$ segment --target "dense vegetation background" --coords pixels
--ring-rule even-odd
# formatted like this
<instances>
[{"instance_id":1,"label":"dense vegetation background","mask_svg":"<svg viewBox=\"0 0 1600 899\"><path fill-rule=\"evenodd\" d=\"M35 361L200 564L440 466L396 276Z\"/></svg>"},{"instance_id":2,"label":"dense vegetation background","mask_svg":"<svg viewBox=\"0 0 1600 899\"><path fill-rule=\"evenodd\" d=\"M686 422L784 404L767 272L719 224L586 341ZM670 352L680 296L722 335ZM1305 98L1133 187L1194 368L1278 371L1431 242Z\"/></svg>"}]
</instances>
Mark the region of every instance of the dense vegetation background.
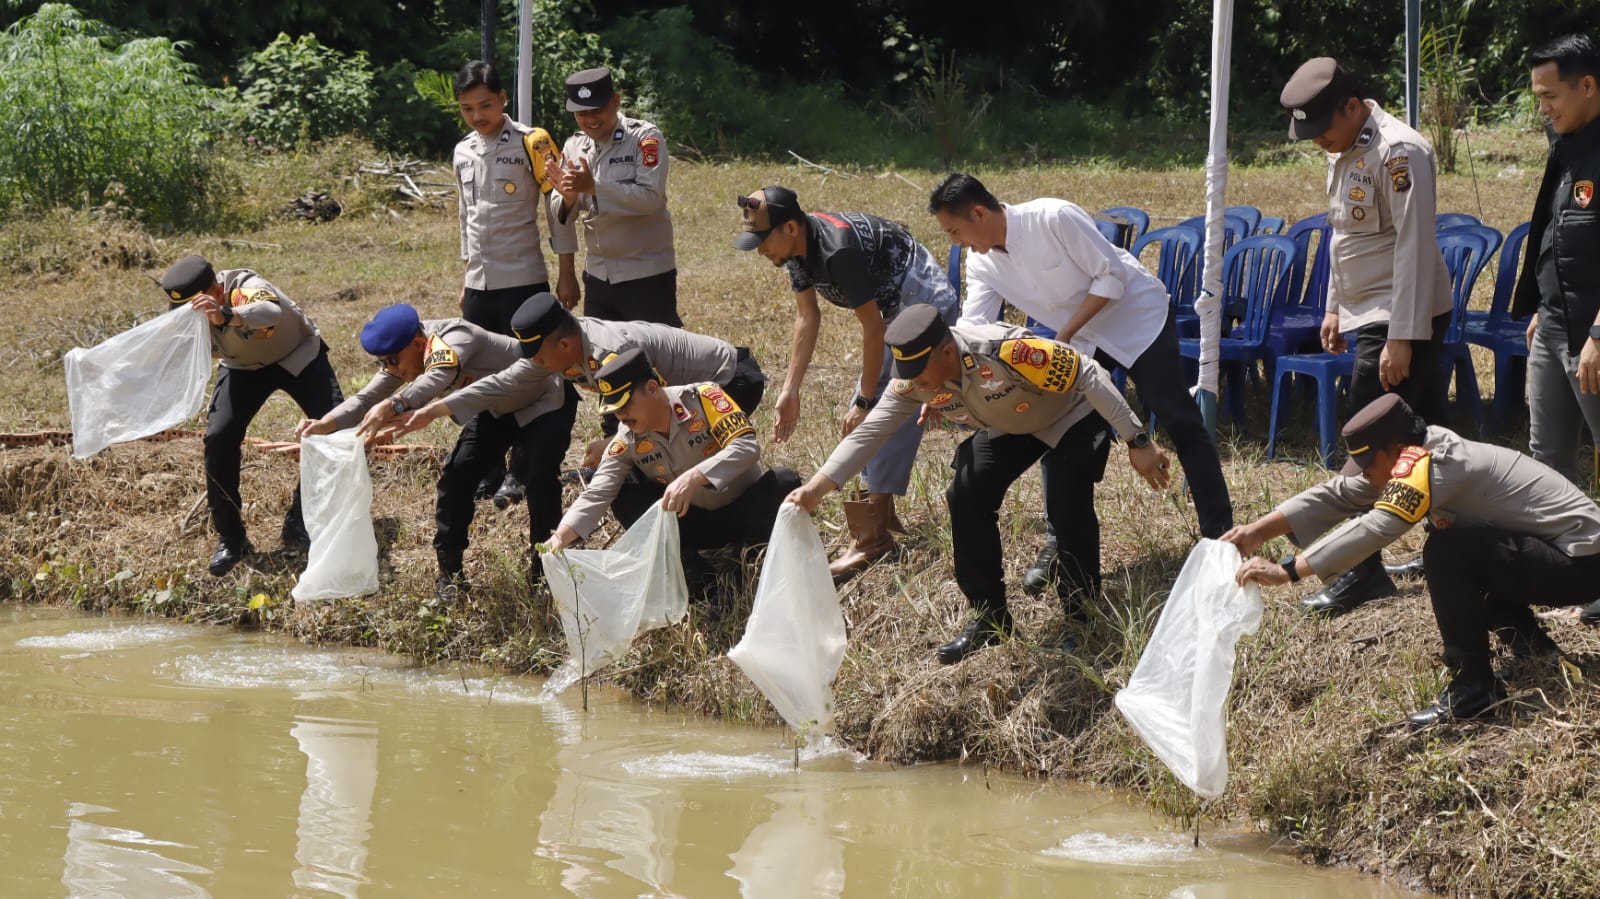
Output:
<instances>
[{"instance_id":1,"label":"dense vegetation background","mask_svg":"<svg viewBox=\"0 0 1600 899\"><path fill-rule=\"evenodd\" d=\"M1193 162L1199 144L1170 137L1196 129L1206 114L1211 22L1210 0L1000 0L982 7L898 0L817 0L797 6L760 6L717 0L534 0L535 121L559 133L568 127L560 93L566 73L606 63L619 70L630 110L658 122L681 155L719 158L776 156L870 164L935 166L973 159L1030 163L1096 158L1140 166ZM0 91L9 125L0 136L0 207L121 204L150 226L196 225L215 174L216 150L274 153L352 131L395 153L441 157L462 131L450 101L449 74L480 52L480 4L471 0L435 0L417 7L394 0L268 4L240 17L237 4L206 0L183 4L86 0L76 7L16 1L0 9ZM1249 160L1251 131L1280 144L1276 92L1289 72L1309 56L1333 53L1366 78L1371 96L1399 95L1403 0L1240 0L1236 8L1232 115ZM1553 35L1587 26L1578 0L1469 0L1424 3L1425 113L1442 133L1474 123L1536 124L1526 92L1526 51ZM498 4L497 59L508 73L515 69L516 3Z\"/></svg>"}]
</instances>

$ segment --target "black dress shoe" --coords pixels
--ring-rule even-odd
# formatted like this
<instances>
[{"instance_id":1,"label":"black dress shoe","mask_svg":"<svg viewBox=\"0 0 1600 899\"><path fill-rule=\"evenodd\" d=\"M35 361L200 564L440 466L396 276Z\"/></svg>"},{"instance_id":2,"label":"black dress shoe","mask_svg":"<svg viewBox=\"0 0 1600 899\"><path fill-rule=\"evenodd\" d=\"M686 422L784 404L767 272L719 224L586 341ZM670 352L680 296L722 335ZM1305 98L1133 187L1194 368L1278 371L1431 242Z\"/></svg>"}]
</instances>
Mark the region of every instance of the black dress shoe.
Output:
<instances>
[{"instance_id":1,"label":"black dress shoe","mask_svg":"<svg viewBox=\"0 0 1600 899\"><path fill-rule=\"evenodd\" d=\"M298 516L285 517L280 534L281 543L287 548L298 549L303 551L309 549L311 540L307 529L302 518Z\"/></svg>"},{"instance_id":2,"label":"black dress shoe","mask_svg":"<svg viewBox=\"0 0 1600 899\"><path fill-rule=\"evenodd\" d=\"M493 503L497 509L505 509L524 500L525 491L522 482L514 475L508 472L503 478L498 488L493 495Z\"/></svg>"},{"instance_id":3,"label":"black dress shoe","mask_svg":"<svg viewBox=\"0 0 1600 899\"><path fill-rule=\"evenodd\" d=\"M1408 715L1408 722L1413 729L1422 729L1436 724L1482 717L1504 696L1504 689L1496 678L1490 678L1487 682L1476 680L1465 682L1453 682L1440 696L1437 702L1427 708Z\"/></svg>"},{"instance_id":4,"label":"black dress shoe","mask_svg":"<svg viewBox=\"0 0 1600 899\"><path fill-rule=\"evenodd\" d=\"M450 573L441 573L436 580L436 600L443 605L451 605L470 592L471 586L463 572L457 571Z\"/></svg>"},{"instance_id":5,"label":"black dress shoe","mask_svg":"<svg viewBox=\"0 0 1600 899\"><path fill-rule=\"evenodd\" d=\"M1392 577L1421 578L1425 575L1422 554L1418 555L1404 563L1392 564L1384 563L1383 570Z\"/></svg>"},{"instance_id":6,"label":"black dress shoe","mask_svg":"<svg viewBox=\"0 0 1600 899\"><path fill-rule=\"evenodd\" d=\"M1051 584L1059 580L1057 543L1053 537L1047 540L1036 558L1022 577L1022 588L1027 595L1034 596L1042 595Z\"/></svg>"},{"instance_id":7,"label":"black dress shoe","mask_svg":"<svg viewBox=\"0 0 1600 899\"><path fill-rule=\"evenodd\" d=\"M1533 661L1555 663L1564 657L1564 653L1559 646L1539 624L1535 623L1525 626L1501 629L1496 634L1502 645L1506 647L1515 658Z\"/></svg>"},{"instance_id":8,"label":"black dress shoe","mask_svg":"<svg viewBox=\"0 0 1600 899\"><path fill-rule=\"evenodd\" d=\"M1584 606L1580 612L1579 618L1585 624L1593 626L1600 626L1600 599L1588 605Z\"/></svg>"},{"instance_id":9,"label":"black dress shoe","mask_svg":"<svg viewBox=\"0 0 1600 899\"><path fill-rule=\"evenodd\" d=\"M249 542L241 538L236 540L230 539L224 539L220 541L208 564L208 570L211 575L219 577L225 575L238 565L249 550Z\"/></svg>"},{"instance_id":10,"label":"black dress shoe","mask_svg":"<svg viewBox=\"0 0 1600 899\"><path fill-rule=\"evenodd\" d=\"M941 664L954 664L980 649L1000 642L1012 633L1014 622L1008 610L995 613L981 614L971 620L957 638L939 647L937 657Z\"/></svg>"},{"instance_id":11,"label":"black dress shoe","mask_svg":"<svg viewBox=\"0 0 1600 899\"><path fill-rule=\"evenodd\" d=\"M1372 600L1395 595L1398 591L1393 581L1377 560L1373 559L1361 564L1335 579L1323 589L1302 600L1303 610L1307 615L1333 617L1345 614Z\"/></svg>"}]
</instances>

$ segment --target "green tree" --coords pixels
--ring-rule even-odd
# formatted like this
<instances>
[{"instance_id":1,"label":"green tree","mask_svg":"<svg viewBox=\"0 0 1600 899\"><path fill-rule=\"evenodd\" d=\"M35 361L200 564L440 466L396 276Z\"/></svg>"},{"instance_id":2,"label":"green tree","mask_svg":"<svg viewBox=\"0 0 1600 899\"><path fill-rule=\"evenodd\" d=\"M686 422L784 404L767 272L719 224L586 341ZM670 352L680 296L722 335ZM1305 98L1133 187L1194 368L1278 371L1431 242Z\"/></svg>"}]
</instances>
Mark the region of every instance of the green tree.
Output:
<instances>
[{"instance_id":1,"label":"green tree","mask_svg":"<svg viewBox=\"0 0 1600 899\"><path fill-rule=\"evenodd\" d=\"M214 131L221 96L199 84L177 45L162 38L133 39L117 46L102 23L86 19L70 6L49 3L0 34L0 108L6 109L6 127L0 130L0 208L94 205L108 200L133 210L151 224L170 226L197 218L204 210L209 137Z\"/></svg>"},{"instance_id":2,"label":"green tree","mask_svg":"<svg viewBox=\"0 0 1600 899\"><path fill-rule=\"evenodd\" d=\"M368 128L373 74L365 53L348 55L322 45L311 33L292 40L286 33L279 36L240 67L242 126L246 134L276 146L293 146L307 140L319 140Z\"/></svg>"}]
</instances>

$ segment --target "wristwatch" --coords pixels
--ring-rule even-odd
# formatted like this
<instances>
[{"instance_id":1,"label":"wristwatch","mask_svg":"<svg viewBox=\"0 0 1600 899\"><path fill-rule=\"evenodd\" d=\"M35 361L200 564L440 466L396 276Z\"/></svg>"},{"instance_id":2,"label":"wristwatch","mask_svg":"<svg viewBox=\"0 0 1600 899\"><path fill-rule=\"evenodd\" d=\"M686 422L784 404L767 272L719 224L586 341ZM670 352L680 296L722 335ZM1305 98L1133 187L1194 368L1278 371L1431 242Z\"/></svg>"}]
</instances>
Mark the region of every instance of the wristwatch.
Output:
<instances>
[{"instance_id":1,"label":"wristwatch","mask_svg":"<svg viewBox=\"0 0 1600 899\"><path fill-rule=\"evenodd\" d=\"M1593 324L1589 329L1589 339L1596 340L1600 340L1600 324Z\"/></svg>"},{"instance_id":2,"label":"wristwatch","mask_svg":"<svg viewBox=\"0 0 1600 899\"><path fill-rule=\"evenodd\" d=\"M875 404L877 398L869 398L858 394L853 401L853 405L857 408L864 410L870 410Z\"/></svg>"},{"instance_id":3,"label":"wristwatch","mask_svg":"<svg viewBox=\"0 0 1600 899\"><path fill-rule=\"evenodd\" d=\"M404 414L407 410L407 405L402 397L396 396L390 399L391 408L396 415Z\"/></svg>"},{"instance_id":4,"label":"wristwatch","mask_svg":"<svg viewBox=\"0 0 1600 899\"><path fill-rule=\"evenodd\" d=\"M1301 578L1296 569L1297 559L1296 555L1290 555L1283 558L1280 562L1280 564L1287 574L1290 583L1295 583L1300 582Z\"/></svg>"},{"instance_id":5,"label":"wristwatch","mask_svg":"<svg viewBox=\"0 0 1600 899\"><path fill-rule=\"evenodd\" d=\"M1144 431L1140 431L1127 441L1127 444L1130 449L1142 449L1150 445L1151 441L1148 433Z\"/></svg>"}]
</instances>

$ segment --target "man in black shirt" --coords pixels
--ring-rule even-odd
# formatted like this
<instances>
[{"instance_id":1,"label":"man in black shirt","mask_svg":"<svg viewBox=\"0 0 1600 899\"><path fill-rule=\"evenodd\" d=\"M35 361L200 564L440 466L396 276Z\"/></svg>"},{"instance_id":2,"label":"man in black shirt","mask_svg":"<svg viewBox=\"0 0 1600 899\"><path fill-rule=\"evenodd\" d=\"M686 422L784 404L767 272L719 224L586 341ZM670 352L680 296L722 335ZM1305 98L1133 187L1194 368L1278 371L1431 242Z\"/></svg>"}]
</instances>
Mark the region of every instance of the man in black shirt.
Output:
<instances>
[{"instance_id":1,"label":"man in black shirt","mask_svg":"<svg viewBox=\"0 0 1600 899\"><path fill-rule=\"evenodd\" d=\"M1576 481L1575 453L1581 422L1586 422L1592 435L1600 432L1600 204L1594 201L1600 175L1600 47L1587 33L1560 37L1530 56L1532 89L1547 120L1551 151L1532 216L1524 264L1514 293L1512 316L1519 319L1531 315L1527 333L1529 343L1528 386L1531 455Z\"/></svg>"},{"instance_id":2,"label":"man in black shirt","mask_svg":"<svg viewBox=\"0 0 1600 899\"><path fill-rule=\"evenodd\" d=\"M932 304L946 323L953 323L959 311L959 297L941 266L903 225L861 213L832 212L804 213L794 192L782 186L770 186L737 200L744 220L735 248L755 251L787 273L798 304L790 362L776 407L774 443L786 441L793 433L800 411L800 389L814 352L821 319L818 297L854 313L860 324L862 341L861 372L842 429L846 435L864 420L891 378L890 354L884 339L885 328L906 306ZM894 513L894 495L905 495L921 435L921 424L910 419L865 468L866 496L845 503L852 544L831 567L834 577L847 577L893 549L889 528L899 525Z\"/></svg>"}]
</instances>

